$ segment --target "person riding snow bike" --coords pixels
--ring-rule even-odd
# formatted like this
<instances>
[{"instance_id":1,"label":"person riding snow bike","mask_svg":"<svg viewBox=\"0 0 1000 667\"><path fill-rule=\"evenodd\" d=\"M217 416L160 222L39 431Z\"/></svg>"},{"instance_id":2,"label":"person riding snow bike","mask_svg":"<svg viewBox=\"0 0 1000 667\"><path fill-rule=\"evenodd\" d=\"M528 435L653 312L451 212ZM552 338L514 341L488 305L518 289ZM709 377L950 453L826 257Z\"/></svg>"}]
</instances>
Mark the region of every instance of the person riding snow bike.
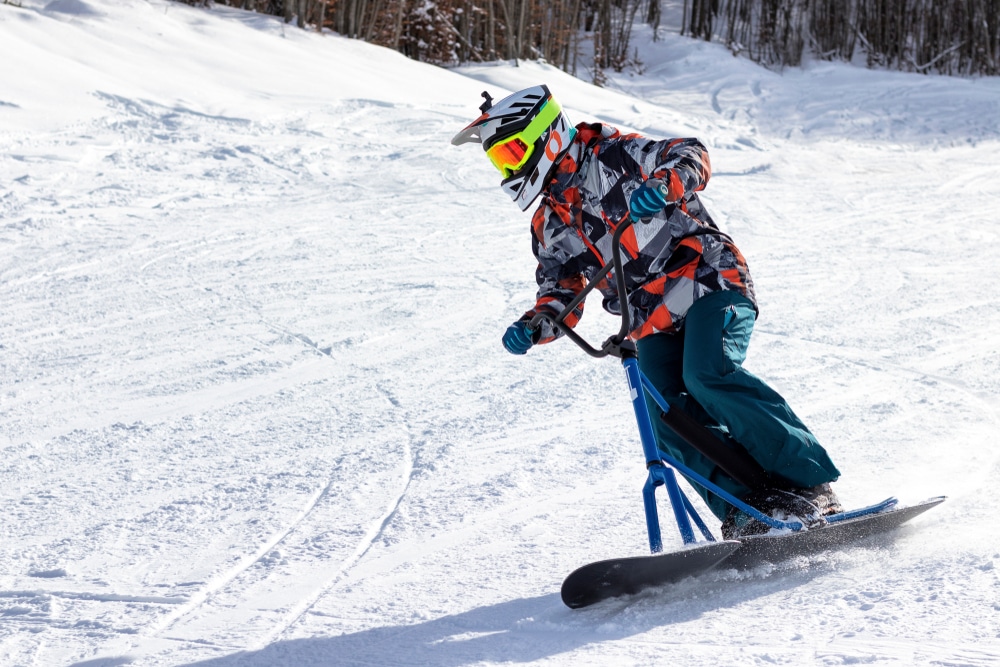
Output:
<instances>
[{"instance_id":1,"label":"person riding snow bike","mask_svg":"<svg viewBox=\"0 0 1000 667\"><path fill-rule=\"evenodd\" d=\"M774 515L795 515L812 525L824 523L823 516L841 510L830 484L841 475L824 448L774 389L742 367L758 310L748 264L730 236L719 229L698 197L712 174L706 147L694 137L656 140L599 123L571 125L562 107L544 84L511 94L495 104L487 92L479 116L454 136L451 144L479 143L502 177L501 187L524 212L541 196L531 222L538 288L535 304L507 329L501 341L508 352L520 355L558 338L561 332L546 319L535 329L529 323L542 310L557 316L611 257L614 230L631 220L635 223L620 236L627 295L620 295L610 274L597 285L607 311L618 316L627 307L641 370L674 408L697 420L730 448L744 448L768 475L769 487L753 489L737 481L657 419L652 420L658 448L753 507ZM712 512L721 520L725 538L768 531L768 526L730 507L722 498L694 484ZM571 328L579 321L585 304L581 303L563 320ZM651 415L660 409L647 397Z\"/></svg>"}]
</instances>

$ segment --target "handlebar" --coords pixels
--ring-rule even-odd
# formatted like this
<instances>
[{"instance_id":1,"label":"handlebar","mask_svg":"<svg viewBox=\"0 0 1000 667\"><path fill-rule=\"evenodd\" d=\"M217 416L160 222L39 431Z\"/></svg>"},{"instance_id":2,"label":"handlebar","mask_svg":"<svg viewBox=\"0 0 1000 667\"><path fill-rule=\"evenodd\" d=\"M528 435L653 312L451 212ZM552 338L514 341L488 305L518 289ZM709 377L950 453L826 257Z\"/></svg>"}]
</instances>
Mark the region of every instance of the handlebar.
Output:
<instances>
[{"instance_id":1,"label":"handlebar","mask_svg":"<svg viewBox=\"0 0 1000 667\"><path fill-rule=\"evenodd\" d=\"M546 311L540 311L529 321L529 327L537 329L543 321L548 321L591 356L596 357L614 356L619 358L635 355L635 345L627 337L631 327L631 323L628 309L627 288L622 268L621 251L621 236L635 222L630 218L615 230L612 239L612 261L606 264L593 276L588 280L588 284L557 315ZM612 269L614 270L621 312L621 326L617 334L609 337L598 350L571 328L564 320L587 297Z\"/></svg>"}]
</instances>

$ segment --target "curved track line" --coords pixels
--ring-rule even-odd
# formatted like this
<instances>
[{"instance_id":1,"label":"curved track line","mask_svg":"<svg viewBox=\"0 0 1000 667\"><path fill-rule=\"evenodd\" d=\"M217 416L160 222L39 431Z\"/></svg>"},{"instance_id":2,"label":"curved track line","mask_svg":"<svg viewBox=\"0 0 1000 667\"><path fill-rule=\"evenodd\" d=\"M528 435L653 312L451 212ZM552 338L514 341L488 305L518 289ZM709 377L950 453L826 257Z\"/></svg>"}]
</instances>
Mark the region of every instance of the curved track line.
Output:
<instances>
[{"instance_id":1,"label":"curved track line","mask_svg":"<svg viewBox=\"0 0 1000 667\"><path fill-rule=\"evenodd\" d=\"M260 548L255 552L242 559L237 565L218 577L204 588L193 595L185 605L169 615L144 636L151 637L158 637L169 629L180 620L194 611L210 599L212 595L230 583L269 553L289 535L315 508L322 498L328 494L333 484L332 480L325 486L314 493L304 508L288 526L278 531Z\"/></svg>"},{"instance_id":2,"label":"curved track line","mask_svg":"<svg viewBox=\"0 0 1000 667\"><path fill-rule=\"evenodd\" d=\"M345 559L337 571L322 584L313 594L293 607L277 625L254 645L246 650L260 650L270 644L308 613L325 594L342 580L346 573L352 569L368 552L396 514L408 490L413 478L414 464L410 437L404 445L404 455L405 465L401 475L402 485L382 516L374 522L351 556ZM390 395L389 400L395 402Z\"/></svg>"}]
</instances>

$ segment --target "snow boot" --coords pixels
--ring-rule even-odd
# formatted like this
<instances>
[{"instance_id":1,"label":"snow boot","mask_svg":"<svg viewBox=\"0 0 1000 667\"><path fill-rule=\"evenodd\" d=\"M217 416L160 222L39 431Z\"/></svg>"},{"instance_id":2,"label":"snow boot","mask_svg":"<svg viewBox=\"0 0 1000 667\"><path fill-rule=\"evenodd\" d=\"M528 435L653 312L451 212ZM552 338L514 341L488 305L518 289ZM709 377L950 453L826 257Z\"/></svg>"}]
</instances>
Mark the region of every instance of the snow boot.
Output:
<instances>
[{"instance_id":1,"label":"snow boot","mask_svg":"<svg viewBox=\"0 0 1000 667\"><path fill-rule=\"evenodd\" d=\"M805 499L814 505L819 510L822 516L838 513L844 511L836 494L829 483L824 483L807 489L792 489L791 491Z\"/></svg>"},{"instance_id":2,"label":"snow boot","mask_svg":"<svg viewBox=\"0 0 1000 667\"><path fill-rule=\"evenodd\" d=\"M829 483L825 483L808 489L790 489L772 488L754 492L742 499L752 507L771 517L783 521L798 520L809 529L827 524L824 516L841 511L841 506ZM723 538L728 540L769 533L771 527L732 506L721 526Z\"/></svg>"}]
</instances>

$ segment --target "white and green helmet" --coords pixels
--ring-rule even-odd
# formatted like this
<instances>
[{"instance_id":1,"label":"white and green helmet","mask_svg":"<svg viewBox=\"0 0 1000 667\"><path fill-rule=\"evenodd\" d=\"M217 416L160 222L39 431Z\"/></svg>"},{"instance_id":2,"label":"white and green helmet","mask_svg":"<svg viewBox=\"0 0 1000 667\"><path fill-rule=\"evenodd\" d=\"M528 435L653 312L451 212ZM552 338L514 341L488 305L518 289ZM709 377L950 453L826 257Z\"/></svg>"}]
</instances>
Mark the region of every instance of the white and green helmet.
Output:
<instances>
[{"instance_id":1,"label":"white and green helmet","mask_svg":"<svg viewBox=\"0 0 1000 667\"><path fill-rule=\"evenodd\" d=\"M453 145L475 142L480 143L493 164L504 176L501 186L522 210L526 210L539 195L559 160L569 149L576 131L570 124L561 107L545 85L539 85L515 93L494 104L490 95L484 91L485 102L480 108L482 115L460 131L452 140Z\"/></svg>"}]
</instances>

